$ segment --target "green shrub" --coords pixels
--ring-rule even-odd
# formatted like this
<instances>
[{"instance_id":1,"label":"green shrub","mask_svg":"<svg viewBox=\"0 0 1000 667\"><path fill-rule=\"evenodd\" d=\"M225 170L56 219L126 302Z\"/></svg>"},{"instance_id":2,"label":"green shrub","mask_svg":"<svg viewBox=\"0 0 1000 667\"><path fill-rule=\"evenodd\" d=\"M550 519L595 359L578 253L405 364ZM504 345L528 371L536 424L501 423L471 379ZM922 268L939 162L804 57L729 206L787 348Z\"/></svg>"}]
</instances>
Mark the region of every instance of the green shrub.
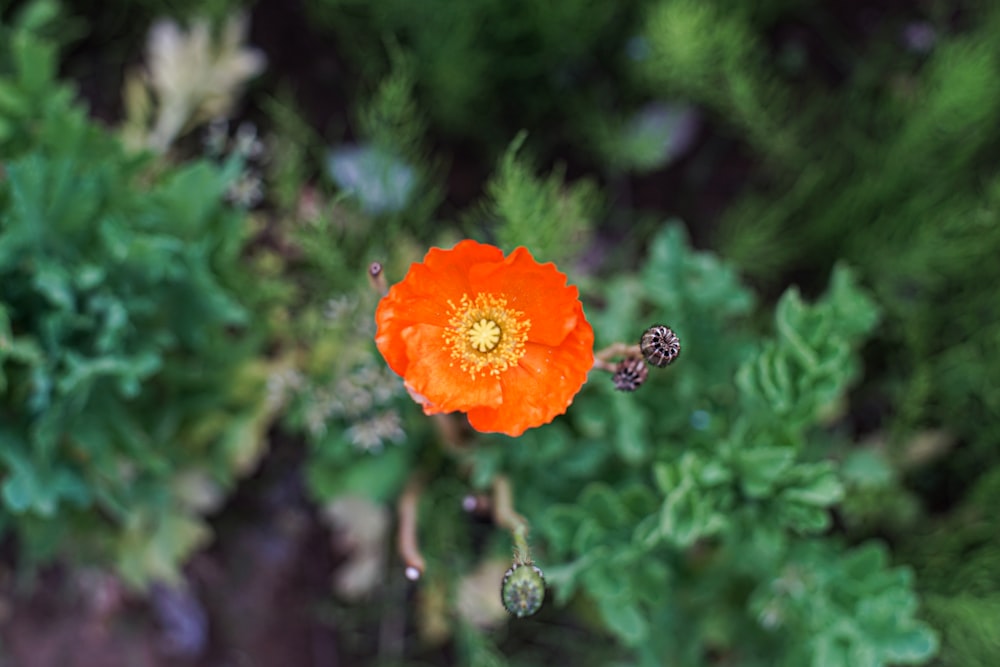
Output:
<instances>
[{"instance_id":1,"label":"green shrub","mask_svg":"<svg viewBox=\"0 0 1000 667\"><path fill-rule=\"evenodd\" d=\"M16 538L24 553L38 560L69 552L78 560L114 561L130 583L175 575L177 565L209 535L200 515L217 504L221 491L254 462L267 418L258 336L240 258L244 235L244 216L224 203L225 192L240 168L235 162L221 169L202 161L175 168L126 152L112 134L88 120L68 89L55 83L55 47L24 25L0 43L0 344L0 499L4 532Z\"/></svg>"},{"instance_id":2,"label":"green shrub","mask_svg":"<svg viewBox=\"0 0 1000 667\"><path fill-rule=\"evenodd\" d=\"M609 102L604 96L625 72L625 43L643 0L629 2L578 0L540 5L530 0L474 0L460 3L437 1L414 3L403 0L358 1L354 0L325 0L308 6L317 23L337 35L339 47L368 80L377 80L385 69L387 46L399 45L412 55L420 104L438 133L498 150L515 132L544 123L559 129L559 135L537 137L537 142L552 145L577 128L580 116L608 112Z\"/></svg>"}]
</instances>

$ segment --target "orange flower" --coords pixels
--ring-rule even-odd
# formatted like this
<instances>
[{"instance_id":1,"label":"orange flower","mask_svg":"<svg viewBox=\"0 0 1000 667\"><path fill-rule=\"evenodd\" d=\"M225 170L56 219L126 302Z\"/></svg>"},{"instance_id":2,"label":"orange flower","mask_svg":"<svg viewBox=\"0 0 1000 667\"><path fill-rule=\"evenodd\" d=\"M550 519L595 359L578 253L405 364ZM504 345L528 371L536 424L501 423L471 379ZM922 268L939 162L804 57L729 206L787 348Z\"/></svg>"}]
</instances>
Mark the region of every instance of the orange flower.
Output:
<instances>
[{"instance_id":1,"label":"orange flower","mask_svg":"<svg viewBox=\"0 0 1000 667\"><path fill-rule=\"evenodd\" d=\"M556 415L563 414L586 379L593 362L593 332L584 315L576 287L566 286L566 277L551 263L539 264L523 246L506 256L497 248L466 239L450 250L432 248L421 263L413 264L405 278L382 299L376 311L376 344L390 367L404 378L407 389L428 414L464 411L475 430L518 436L526 429L550 422Z\"/></svg>"}]
</instances>

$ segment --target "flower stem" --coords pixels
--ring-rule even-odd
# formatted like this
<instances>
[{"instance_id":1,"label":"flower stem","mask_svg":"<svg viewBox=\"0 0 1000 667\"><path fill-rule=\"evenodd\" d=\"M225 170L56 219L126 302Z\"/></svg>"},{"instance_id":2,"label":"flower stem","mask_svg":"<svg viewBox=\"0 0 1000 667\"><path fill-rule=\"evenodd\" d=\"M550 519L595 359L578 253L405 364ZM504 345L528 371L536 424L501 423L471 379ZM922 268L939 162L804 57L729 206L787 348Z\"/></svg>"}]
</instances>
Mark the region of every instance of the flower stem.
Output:
<instances>
[{"instance_id":1,"label":"flower stem","mask_svg":"<svg viewBox=\"0 0 1000 667\"><path fill-rule=\"evenodd\" d=\"M423 480L421 475L414 473L409 479L397 502L398 520L398 535L397 539L399 554L406 568L406 577L412 581L419 579L427 566L419 547L417 534L419 501L423 490Z\"/></svg>"},{"instance_id":2,"label":"flower stem","mask_svg":"<svg viewBox=\"0 0 1000 667\"><path fill-rule=\"evenodd\" d=\"M385 296L388 292L388 285L384 274L383 265L378 261L370 263L368 271L369 280L372 286L380 296Z\"/></svg>"},{"instance_id":3,"label":"flower stem","mask_svg":"<svg viewBox=\"0 0 1000 667\"><path fill-rule=\"evenodd\" d=\"M518 565L529 565L533 563L527 538L530 527L526 519L514 510L513 506L512 491L509 479L503 475L498 475L494 478L493 487L493 517L496 524L510 531L514 542L514 563Z\"/></svg>"},{"instance_id":4,"label":"flower stem","mask_svg":"<svg viewBox=\"0 0 1000 667\"><path fill-rule=\"evenodd\" d=\"M639 345L616 342L603 349L596 352L593 367L594 369L606 371L613 373L617 371L617 363L610 361L616 357L641 357L642 353Z\"/></svg>"}]
</instances>

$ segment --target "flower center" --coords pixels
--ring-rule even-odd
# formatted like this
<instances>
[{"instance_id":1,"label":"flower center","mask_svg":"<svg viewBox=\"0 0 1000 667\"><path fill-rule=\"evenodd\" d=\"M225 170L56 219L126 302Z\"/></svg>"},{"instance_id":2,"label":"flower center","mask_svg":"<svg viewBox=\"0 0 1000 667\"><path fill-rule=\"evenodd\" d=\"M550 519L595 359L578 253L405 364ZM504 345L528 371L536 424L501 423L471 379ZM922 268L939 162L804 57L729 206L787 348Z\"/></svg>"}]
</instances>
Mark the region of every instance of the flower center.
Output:
<instances>
[{"instance_id":1,"label":"flower center","mask_svg":"<svg viewBox=\"0 0 1000 667\"><path fill-rule=\"evenodd\" d=\"M492 320L488 320L484 318L478 322L474 323L468 331L469 340L473 348L482 353L488 352L494 349L500 341L501 335L501 328Z\"/></svg>"},{"instance_id":2,"label":"flower center","mask_svg":"<svg viewBox=\"0 0 1000 667\"><path fill-rule=\"evenodd\" d=\"M444 340L451 348L451 357L472 377L487 372L492 375L498 375L516 363L524 354L524 346L530 325L523 312L508 308L506 298L480 292L473 300L464 294L460 303L448 302L452 310L448 328L443 333Z\"/></svg>"}]
</instances>

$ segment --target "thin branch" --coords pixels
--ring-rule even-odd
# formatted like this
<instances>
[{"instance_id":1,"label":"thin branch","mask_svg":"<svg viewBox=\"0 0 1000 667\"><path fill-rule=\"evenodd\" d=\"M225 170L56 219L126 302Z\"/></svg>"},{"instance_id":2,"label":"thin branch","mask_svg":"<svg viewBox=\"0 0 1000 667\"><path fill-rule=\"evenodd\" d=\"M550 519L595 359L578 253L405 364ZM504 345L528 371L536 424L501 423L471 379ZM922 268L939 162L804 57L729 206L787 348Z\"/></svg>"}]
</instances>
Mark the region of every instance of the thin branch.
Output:
<instances>
[{"instance_id":1,"label":"thin branch","mask_svg":"<svg viewBox=\"0 0 1000 667\"><path fill-rule=\"evenodd\" d=\"M388 292L388 285L384 273L382 264L376 261L369 265L368 273L370 284L380 296L385 296Z\"/></svg>"},{"instance_id":2,"label":"thin branch","mask_svg":"<svg viewBox=\"0 0 1000 667\"><path fill-rule=\"evenodd\" d=\"M639 344L627 344L619 342L614 343L603 349L595 353L595 367L598 367L596 362L608 362L615 357L626 357L643 356Z\"/></svg>"},{"instance_id":3,"label":"thin branch","mask_svg":"<svg viewBox=\"0 0 1000 667\"><path fill-rule=\"evenodd\" d=\"M426 562L419 548L417 532L418 528L418 511L420 498L423 490L423 480L419 474L412 474L397 502L398 520L398 533L397 540L399 554L404 563L406 577L412 581L419 579L424 573L426 566Z\"/></svg>"},{"instance_id":4,"label":"thin branch","mask_svg":"<svg viewBox=\"0 0 1000 667\"><path fill-rule=\"evenodd\" d=\"M526 519L514 510L512 489L508 477L499 474L494 478L493 487L493 515L494 521L497 525L510 531L514 541L514 563L529 565L533 562L530 553L527 537L530 527Z\"/></svg>"}]
</instances>

